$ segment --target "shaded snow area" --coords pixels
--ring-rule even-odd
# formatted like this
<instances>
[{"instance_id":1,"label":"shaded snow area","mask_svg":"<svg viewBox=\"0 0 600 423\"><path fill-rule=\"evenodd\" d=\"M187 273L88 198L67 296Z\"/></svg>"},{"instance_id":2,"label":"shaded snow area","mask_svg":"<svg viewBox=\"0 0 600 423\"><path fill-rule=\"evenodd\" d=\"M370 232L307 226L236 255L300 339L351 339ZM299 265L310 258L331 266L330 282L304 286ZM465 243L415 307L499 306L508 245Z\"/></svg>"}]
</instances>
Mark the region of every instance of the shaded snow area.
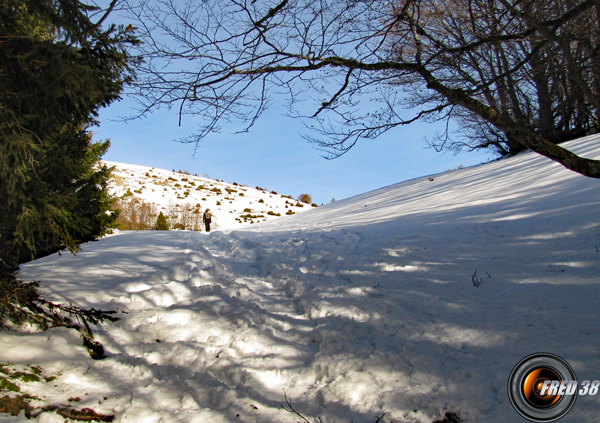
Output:
<instances>
[{"instance_id":1,"label":"shaded snow area","mask_svg":"<svg viewBox=\"0 0 600 423\"><path fill-rule=\"evenodd\" d=\"M580 380L600 379L600 329L598 325L600 292L600 182L570 172L547 159L529 152L512 158L397 184L296 215L229 232L122 232L85 246L78 255L49 256L21 267L21 277L40 281L48 299L119 312L120 321L96 327L97 339L103 343L109 356L100 362L90 359L75 331L55 329L42 333L0 333L0 361L22 369L36 364L52 382L22 383L22 390L43 400L35 404L67 404L75 398L77 408L89 407L102 414L115 414L115 422L157 423L162 422L296 422L302 419L284 410L284 394L308 421L347 423L433 422L449 411L457 412L466 422L525 422L513 409L507 396L507 381L513 367L526 356L541 351L559 355L570 363ZM572 410L560 422L596 422L600 396L580 396ZM589 137L567 144L576 152L600 160L599 137ZM46 412L35 418L41 422L64 422L56 413ZM23 413L17 417L0 416L6 422L28 422Z\"/></svg>"}]
</instances>

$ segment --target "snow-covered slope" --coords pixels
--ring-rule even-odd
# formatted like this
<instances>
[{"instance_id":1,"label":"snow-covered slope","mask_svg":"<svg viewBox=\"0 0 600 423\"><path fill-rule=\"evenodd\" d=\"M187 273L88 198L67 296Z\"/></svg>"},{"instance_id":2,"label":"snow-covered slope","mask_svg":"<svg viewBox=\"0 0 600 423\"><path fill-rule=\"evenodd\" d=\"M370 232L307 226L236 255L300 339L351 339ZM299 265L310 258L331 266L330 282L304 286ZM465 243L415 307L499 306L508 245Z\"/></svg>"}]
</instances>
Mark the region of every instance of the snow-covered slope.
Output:
<instances>
[{"instance_id":1,"label":"snow-covered slope","mask_svg":"<svg viewBox=\"0 0 600 423\"><path fill-rule=\"evenodd\" d=\"M213 228L223 230L274 219L278 217L301 212L310 209L311 205L301 203L289 196L271 192L259 187L253 188L235 183L229 183L189 174L188 172L162 170L144 166L105 161L106 165L113 168L109 191L123 202L138 202L143 202L153 205L155 214L161 212L175 223L182 223L182 217L187 211L186 229L201 230L201 217L204 210L210 209L213 216ZM154 222L157 216L152 216Z\"/></svg>"},{"instance_id":2,"label":"snow-covered slope","mask_svg":"<svg viewBox=\"0 0 600 423\"><path fill-rule=\"evenodd\" d=\"M509 404L506 382L513 367L525 356L542 351L560 355L572 365L579 380L600 380L600 330L598 326L600 290L600 182L573 173L538 155L528 153L475 167L404 182L299 214L233 231L197 232L124 232L84 246L81 254L46 257L22 267L22 277L42 281L43 290L54 301L68 299L80 305L119 311L120 321L96 329L110 356L103 361L91 361L74 333L64 330L28 334L0 333L0 363L10 362L14 372L38 364L46 377L56 377L52 383L20 383L21 389L43 400L39 404L69 404L116 416L114 422L295 422L302 419L282 409L287 396L295 410L311 421L321 416L324 422L432 422L448 411L457 411L466 422L524 422ZM562 422L595 422L600 406L600 396L581 396ZM600 159L600 138L596 136L571 142L568 147L588 157ZM36 418L41 422L63 422L55 413L45 412ZM26 422L23 415L5 421Z\"/></svg>"}]
</instances>

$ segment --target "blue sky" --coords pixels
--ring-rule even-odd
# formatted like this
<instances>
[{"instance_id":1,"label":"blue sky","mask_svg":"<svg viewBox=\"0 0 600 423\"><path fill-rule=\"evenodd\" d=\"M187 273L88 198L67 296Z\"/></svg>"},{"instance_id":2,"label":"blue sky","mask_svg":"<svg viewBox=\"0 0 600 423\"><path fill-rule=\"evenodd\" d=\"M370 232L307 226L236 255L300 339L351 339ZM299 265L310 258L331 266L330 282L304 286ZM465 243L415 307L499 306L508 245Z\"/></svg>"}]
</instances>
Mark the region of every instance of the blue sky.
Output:
<instances>
[{"instance_id":1,"label":"blue sky","mask_svg":"<svg viewBox=\"0 0 600 423\"><path fill-rule=\"evenodd\" d=\"M103 159L107 160L172 170L183 170L198 175L251 186L257 186L295 197L308 192L317 204L327 204L334 198L338 200L412 178L425 176L456 168L460 165L469 166L491 160L490 152L478 152L455 154L437 152L426 145L425 138L435 135L436 125L419 123L393 130L374 140L362 140L348 154L333 160L324 159L315 145L307 143L300 135L304 128L300 121L282 115L276 110L270 109L248 133L236 134L225 127L221 133L208 136L201 142L194 155L195 146L175 141L194 132L196 125L192 116L184 116L181 128L177 111L161 110L141 119L125 122L121 118L133 114L134 100L126 98L101 111L99 127L92 128L95 140L111 139L111 147Z\"/></svg>"},{"instance_id":2,"label":"blue sky","mask_svg":"<svg viewBox=\"0 0 600 423\"><path fill-rule=\"evenodd\" d=\"M440 126L424 123L419 123L389 131L375 140L360 141L350 152L334 160L325 159L315 145L307 143L299 134L306 129L299 120L283 116L283 108L271 107L248 133L234 134L235 130L224 127L222 133L206 137L195 151L195 146L175 141L194 133L199 123L191 116L184 117L180 128L177 110L162 110L138 120L124 122L122 117L134 115L135 100L127 97L101 111L99 127L92 128L95 140L111 139L111 147L103 159L107 160L172 170L183 170L198 175L251 186L258 186L297 198L300 194L309 193L317 204L327 204L334 198L338 200L409 179L439 173L462 165L468 166L488 161L493 157L489 152L440 153L426 146L425 137L432 137ZM115 22L127 24L130 20L117 14L111 17Z\"/></svg>"}]
</instances>

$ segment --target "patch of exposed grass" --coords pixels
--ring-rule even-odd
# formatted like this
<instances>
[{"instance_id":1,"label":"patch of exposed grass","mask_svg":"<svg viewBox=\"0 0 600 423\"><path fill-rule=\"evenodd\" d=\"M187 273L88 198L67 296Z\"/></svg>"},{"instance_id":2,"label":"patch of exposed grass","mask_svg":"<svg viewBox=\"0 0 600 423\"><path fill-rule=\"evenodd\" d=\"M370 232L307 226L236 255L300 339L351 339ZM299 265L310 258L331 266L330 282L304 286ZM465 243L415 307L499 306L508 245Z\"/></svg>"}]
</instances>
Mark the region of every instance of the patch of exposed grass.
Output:
<instances>
[{"instance_id":1,"label":"patch of exposed grass","mask_svg":"<svg viewBox=\"0 0 600 423\"><path fill-rule=\"evenodd\" d=\"M5 396L0 398L0 414L8 414L12 416L18 416L23 410L28 418L33 408L30 406L28 401L25 397L21 396L13 397Z\"/></svg>"},{"instance_id":2,"label":"patch of exposed grass","mask_svg":"<svg viewBox=\"0 0 600 423\"><path fill-rule=\"evenodd\" d=\"M19 379L25 382L39 382L41 378L37 375L33 373L21 372L17 372L12 375L11 378L15 379Z\"/></svg>"},{"instance_id":3,"label":"patch of exposed grass","mask_svg":"<svg viewBox=\"0 0 600 423\"><path fill-rule=\"evenodd\" d=\"M31 401L41 399L25 394L20 393L22 384L35 382L48 383L56 379L56 376L45 377L43 369L39 366L33 366L20 370L15 369L12 365L5 363L0 363L0 386L0 415L5 414L17 416L23 411L27 418L34 418L44 413L53 412L67 419L82 421L95 421L110 422L114 420L114 415L108 415L100 414L89 408L84 408L80 410L64 405L48 405L41 407L35 407L31 405ZM77 397L72 397L67 401L76 403L81 402L81 398Z\"/></svg>"},{"instance_id":4,"label":"patch of exposed grass","mask_svg":"<svg viewBox=\"0 0 600 423\"><path fill-rule=\"evenodd\" d=\"M20 387L16 384L10 381L8 377L0 376L0 391L20 392Z\"/></svg>"}]
</instances>

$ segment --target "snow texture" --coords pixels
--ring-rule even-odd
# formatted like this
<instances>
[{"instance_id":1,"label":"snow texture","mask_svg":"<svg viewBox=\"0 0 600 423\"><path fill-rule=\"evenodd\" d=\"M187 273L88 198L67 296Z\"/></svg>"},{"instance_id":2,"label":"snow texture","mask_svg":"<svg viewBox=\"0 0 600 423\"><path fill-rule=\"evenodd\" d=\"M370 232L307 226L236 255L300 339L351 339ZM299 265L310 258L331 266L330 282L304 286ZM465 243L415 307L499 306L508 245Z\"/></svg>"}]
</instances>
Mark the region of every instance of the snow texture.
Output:
<instances>
[{"instance_id":1,"label":"snow texture","mask_svg":"<svg viewBox=\"0 0 600 423\"><path fill-rule=\"evenodd\" d=\"M555 353L570 362L580 380L600 379L598 304L600 297L600 182L573 173L537 154L525 153L511 158L400 183L292 216L233 230L211 232L123 232L83 246L81 253L48 256L23 266L19 274L27 280L41 280L44 294L53 301L71 301L81 306L117 311L121 321L96 327L97 338L104 344L109 358L91 361L75 332L57 328L44 333L0 332L0 362L22 369L39 364L47 377L57 377L50 383L22 383L22 390L41 399L33 405L65 404L77 397L76 407L115 415L115 422L157 423L180 422L296 422L298 417L283 410L284 394L311 421L320 416L324 422L374 422L385 412L381 422L430 422L442 418L446 411L458 412L466 422L522 422L506 396L509 372L523 357L540 351ZM582 396L562 422L595 422L600 408L599 396ZM568 143L570 149L587 157L600 159L600 137L594 136ZM35 419L40 422L64 422L56 413L44 412ZM23 413L17 417L0 415L1 422L28 422Z\"/></svg>"}]
</instances>

